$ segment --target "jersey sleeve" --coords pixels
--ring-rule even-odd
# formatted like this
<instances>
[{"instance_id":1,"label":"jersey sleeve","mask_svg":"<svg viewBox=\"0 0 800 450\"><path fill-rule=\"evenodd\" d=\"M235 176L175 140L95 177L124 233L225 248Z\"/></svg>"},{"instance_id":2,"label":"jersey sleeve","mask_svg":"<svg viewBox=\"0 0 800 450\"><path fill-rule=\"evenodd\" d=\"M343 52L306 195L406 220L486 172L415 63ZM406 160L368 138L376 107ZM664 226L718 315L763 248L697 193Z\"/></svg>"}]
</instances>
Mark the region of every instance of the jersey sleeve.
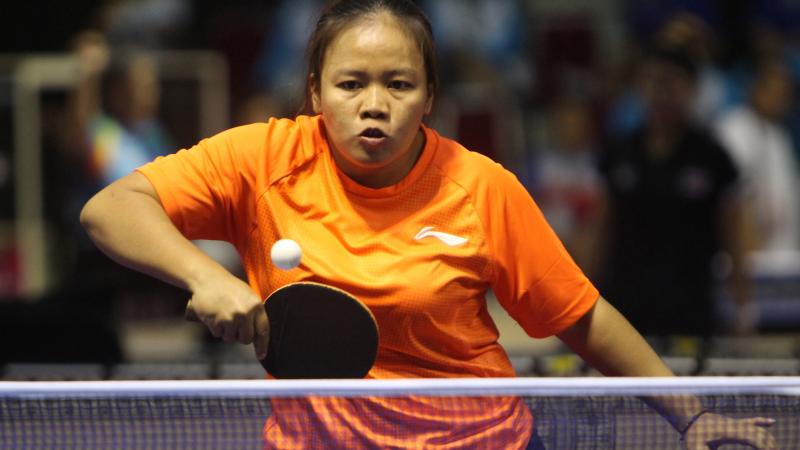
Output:
<instances>
[{"instance_id":1,"label":"jersey sleeve","mask_svg":"<svg viewBox=\"0 0 800 450\"><path fill-rule=\"evenodd\" d=\"M160 157L137 170L148 178L154 187L167 214L178 229L189 239L201 239L222 240L238 245L240 240L248 234L253 212L254 197L258 190L257 183L259 166L264 164L268 124L254 124L230 129L202 141L192 147L164 157Z\"/></svg>"},{"instance_id":2,"label":"jersey sleeve","mask_svg":"<svg viewBox=\"0 0 800 450\"><path fill-rule=\"evenodd\" d=\"M599 292L577 266L545 219L540 210L526 190L511 173L500 168L494 177L487 223L488 241L493 255L492 288L499 302L530 336L539 338L546 337L562 332L589 311L599 297Z\"/></svg>"}]
</instances>

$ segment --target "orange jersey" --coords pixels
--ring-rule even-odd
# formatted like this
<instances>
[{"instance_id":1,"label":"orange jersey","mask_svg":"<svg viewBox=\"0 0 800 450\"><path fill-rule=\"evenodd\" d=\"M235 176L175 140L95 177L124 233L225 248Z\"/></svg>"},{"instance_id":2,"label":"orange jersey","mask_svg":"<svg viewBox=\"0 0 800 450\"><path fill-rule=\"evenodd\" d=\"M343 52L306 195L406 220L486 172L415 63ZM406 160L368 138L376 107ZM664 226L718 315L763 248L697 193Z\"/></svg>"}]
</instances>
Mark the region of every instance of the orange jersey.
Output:
<instances>
[{"instance_id":1,"label":"orange jersey","mask_svg":"<svg viewBox=\"0 0 800 450\"><path fill-rule=\"evenodd\" d=\"M424 126L426 144L416 164L402 182L378 190L359 185L336 167L325 137L323 118L299 116L295 121L285 119L235 128L200 142L197 146L159 159L139 169L153 184L169 217L187 238L231 241L240 253L251 287L263 297L288 282L307 280L330 284L354 294L372 310L380 330L379 354L369 378L424 377L514 377L508 357L498 342L498 332L487 310L485 295L491 288L502 306L533 337L546 337L566 329L590 309L600 295L573 262L523 186L503 167ZM455 421L451 402L427 399L335 399L311 398L276 400L264 433L268 448L311 448L324 441L328 447L423 448L523 448L530 433L531 423L528 410L519 398L458 400L461 412ZM286 272L269 263L271 245L282 237L296 240L304 250L300 267ZM290 418L290 411L302 411L316 418L302 423Z\"/></svg>"}]
</instances>

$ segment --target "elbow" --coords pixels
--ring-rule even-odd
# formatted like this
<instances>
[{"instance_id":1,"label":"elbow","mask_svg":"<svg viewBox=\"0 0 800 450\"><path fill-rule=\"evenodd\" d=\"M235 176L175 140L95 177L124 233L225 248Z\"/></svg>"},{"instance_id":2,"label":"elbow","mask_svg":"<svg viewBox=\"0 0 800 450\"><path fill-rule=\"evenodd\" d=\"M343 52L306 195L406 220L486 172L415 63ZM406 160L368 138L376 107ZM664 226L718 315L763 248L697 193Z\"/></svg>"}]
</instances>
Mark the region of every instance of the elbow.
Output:
<instances>
[{"instance_id":1,"label":"elbow","mask_svg":"<svg viewBox=\"0 0 800 450\"><path fill-rule=\"evenodd\" d=\"M91 235L91 231L97 226L98 211L98 201L97 199L99 192L89 200L83 207L79 216L79 222L84 230Z\"/></svg>"},{"instance_id":2,"label":"elbow","mask_svg":"<svg viewBox=\"0 0 800 450\"><path fill-rule=\"evenodd\" d=\"M93 201L90 199L83 207L80 213L79 218L80 223L83 228L88 231L91 226L92 220L92 209L91 205Z\"/></svg>"}]
</instances>

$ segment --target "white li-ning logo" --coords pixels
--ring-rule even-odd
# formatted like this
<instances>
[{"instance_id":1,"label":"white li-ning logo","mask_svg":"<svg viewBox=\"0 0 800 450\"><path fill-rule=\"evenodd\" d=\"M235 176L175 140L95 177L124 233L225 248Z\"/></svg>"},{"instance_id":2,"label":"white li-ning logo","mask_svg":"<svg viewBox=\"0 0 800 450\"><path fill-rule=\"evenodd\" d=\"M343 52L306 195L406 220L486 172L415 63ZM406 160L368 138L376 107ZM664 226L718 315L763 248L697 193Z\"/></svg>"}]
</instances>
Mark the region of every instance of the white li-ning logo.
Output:
<instances>
[{"instance_id":1,"label":"white li-ning logo","mask_svg":"<svg viewBox=\"0 0 800 450\"><path fill-rule=\"evenodd\" d=\"M435 237L447 245L453 247L462 245L466 243L468 239L443 232L434 230L434 227L428 226L422 228L414 237L415 240L420 240L429 237Z\"/></svg>"}]
</instances>

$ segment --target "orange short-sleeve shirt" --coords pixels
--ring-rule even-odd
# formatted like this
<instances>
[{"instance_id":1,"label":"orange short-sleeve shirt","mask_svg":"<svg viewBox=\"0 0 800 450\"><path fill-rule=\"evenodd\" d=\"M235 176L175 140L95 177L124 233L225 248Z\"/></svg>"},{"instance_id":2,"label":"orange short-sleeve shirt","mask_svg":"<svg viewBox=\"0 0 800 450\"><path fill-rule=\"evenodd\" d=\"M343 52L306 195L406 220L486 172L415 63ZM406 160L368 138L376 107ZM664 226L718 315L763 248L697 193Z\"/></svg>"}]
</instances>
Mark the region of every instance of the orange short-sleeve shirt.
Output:
<instances>
[{"instance_id":1,"label":"orange short-sleeve shirt","mask_svg":"<svg viewBox=\"0 0 800 450\"><path fill-rule=\"evenodd\" d=\"M281 119L231 129L138 169L152 182L170 219L187 238L227 240L239 250L250 285L263 297L287 282L310 280L331 284L354 294L372 310L380 329L379 353L369 378L426 377L514 377L510 361L498 341L498 332L486 308L485 294L491 288L501 304L532 337L543 337L562 332L593 307L599 293L573 262L526 191L511 173L482 155L473 152L423 126L427 143L411 172L397 184L381 189L366 188L344 175L334 163L325 135L323 117L299 117L295 120ZM458 421L453 421L453 403L427 399L339 399L311 398L274 400L274 413L264 429L268 448L314 448L315 442L328 442L330 447L423 447L434 441L443 448L524 448L531 430L530 414L520 399L512 398L488 400L460 399ZM301 266L288 272L276 268L269 261L270 247L279 238L292 238L304 249ZM326 421L289 420L292 411L304 411ZM398 419L384 424L387 417Z\"/></svg>"}]
</instances>

